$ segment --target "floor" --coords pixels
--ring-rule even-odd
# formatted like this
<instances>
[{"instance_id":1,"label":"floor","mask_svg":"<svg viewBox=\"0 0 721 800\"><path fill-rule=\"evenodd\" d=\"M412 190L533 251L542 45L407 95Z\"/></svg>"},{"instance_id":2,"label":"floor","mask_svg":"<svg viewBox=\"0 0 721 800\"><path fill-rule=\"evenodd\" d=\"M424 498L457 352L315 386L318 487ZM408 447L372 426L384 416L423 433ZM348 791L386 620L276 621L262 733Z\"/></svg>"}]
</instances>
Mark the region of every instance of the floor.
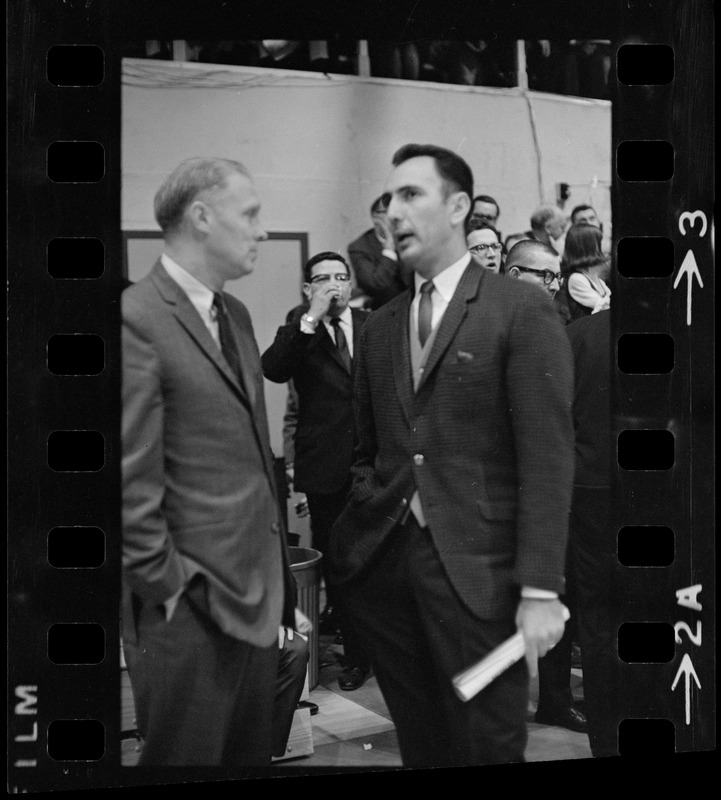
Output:
<instances>
[{"instance_id":1,"label":"floor","mask_svg":"<svg viewBox=\"0 0 721 800\"><path fill-rule=\"evenodd\" d=\"M320 636L319 684L309 692L309 700L318 705L319 712L311 718L313 753L304 757L273 762L273 769L281 773L285 769L312 773L317 767L327 772L329 768L355 768L361 770L368 768L396 768L402 766L394 727L375 679L371 676L361 688L352 692L344 692L338 687L337 678L341 671L342 645L336 644L332 636ZM538 686L535 680L531 685L531 699L528 712L529 739L525 758L530 762L557 761L591 758L587 736L561 728L533 723ZM138 761L139 743L128 733L133 727L134 710L127 673L123 670L123 696L122 727L125 732L122 754L122 764L130 767ZM575 699L582 699L582 673L575 668L572 672L572 687Z\"/></svg>"},{"instance_id":2,"label":"floor","mask_svg":"<svg viewBox=\"0 0 721 800\"><path fill-rule=\"evenodd\" d=\"M321 636L320 640L321 664L319 685L310 691L310 700L319 705L319 712L311 718L314 752L310 756L276 762L274 768L280 770L286 767L305 768L354 767L358 768L399 767L401 763L394 727L375 679L371 677L361 688L352 692L344 692L338 688L337 678L342 669L339 660L342 655L342 646L334 644L332 637ZM535 680L531 686L531 699L528 716L529 741L526 753L527 762L591 758L587 735L560 728L533 723L538 686ZM575 699L582 699L582 671L574 669L572 673L572 687Z\"/></svg>"},{"instance_id":3,"label":"floor","mask_svg":"<svg viewBox=\"0 0 721 800\"><path fill-rule=\"evenodd\" d=\"M342 645L335 643L333 636L320 635L319 640L319 683L310 691L309 700L319 706L319 712L310 718L313 743L312 755L275 761L272 767L280 776L284 771L293 772L333 771L332 768L361 769L397 768L401 766L395 729L375 679L371 677L359 690L344 692L338 687L337 678L341 670ZM525 759L530 762L547 762L591 758L588 736L561 728L536 724L533 720L538 690L537 680L532 682L527 721L529 736ZM123 671L123 708L122 715L124 736L122 752L122 763L129 766L137 763L139 744L128 732L133 726L134 713L129 681ZM293 508L301 496L292 495L288 502L289 516L293 519L299 546L310 547L310 533L307 518L296 518ZM580 700L583 696L581 670L572 669L573 698ZM319 607L324 608L324 593L321 586L319 593Z\"/></svg>"}]
</instances>

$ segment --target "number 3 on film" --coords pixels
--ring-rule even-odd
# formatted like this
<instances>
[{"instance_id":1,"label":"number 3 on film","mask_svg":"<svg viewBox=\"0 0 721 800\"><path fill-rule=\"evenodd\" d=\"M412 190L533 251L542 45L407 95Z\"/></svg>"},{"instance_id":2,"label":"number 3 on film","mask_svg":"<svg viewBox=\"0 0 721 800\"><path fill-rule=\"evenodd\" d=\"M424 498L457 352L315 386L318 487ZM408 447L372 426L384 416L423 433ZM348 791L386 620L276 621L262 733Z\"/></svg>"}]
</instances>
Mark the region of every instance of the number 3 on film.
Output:
<instances>
[{"instance_id":1,"label":"number 3 on film","mask_svg":"<svg viewBox=\"0 0 721 800\"><path fill-rule=\"evenodd\" d=\"M685 696L685 724L690 726L691 712L691 678L696 683L697 689L701 689L700 681L695 671L690 654L685 652L673 682L671 690L675 690L682 676L684 680ZM702 611L702 606L698 599L698 595L702 589L701 583L676 591L678 605L697 611ZM674 623L675 640L676 644L682 644L683 640L680 635L682 631L687 634L691 643L696 646L700 646L702 641L702 621L697 620L695 634L686 622L681 621Z\"/></svg>"},{"instance_id":2,"label":"number 3 on film","mask_svg":"<svg viewBox=\"0 0 721 800\"><path fill-rule=\"evenodd\" d=\"M692 293L693 277L697 280L700 288L703 288L703 283L693 251L689 249L686 254L673 284L673 288L676 289L685 275L687 279L687 326L691 326L692 318ZM706 234L708 226L707 218L704 212L697 210L692 212L685 211L680 214L678 224L681 235L685 236L694 229L696 221L700 219L701 225L700 231L697 235L701 238Z\"/></svg>"}]
</instances>

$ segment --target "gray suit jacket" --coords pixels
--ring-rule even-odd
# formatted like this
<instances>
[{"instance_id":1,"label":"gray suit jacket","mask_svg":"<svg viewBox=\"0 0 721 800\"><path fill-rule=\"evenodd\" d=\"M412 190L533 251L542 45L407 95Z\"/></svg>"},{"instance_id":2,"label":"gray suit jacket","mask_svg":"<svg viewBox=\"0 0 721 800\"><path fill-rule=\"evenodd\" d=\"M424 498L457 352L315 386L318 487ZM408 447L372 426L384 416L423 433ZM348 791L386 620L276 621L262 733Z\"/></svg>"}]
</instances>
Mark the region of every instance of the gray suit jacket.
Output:
<instances>
[{"instance_id":1,"label":"gray suit jacket","mask_svg":"<svg viewBox=\"0 0 721 800\"><path fill-rule=\"evenodd\" d=\"M123 405L122 428L124 624L125 636L132 640L134 633L131 594L142 603L162 604L198 573L207 579L207 613L226 634L262 647L274 642L284 609L286 620L292 619L292 594L273 470L258 349L247 310L235 297L224 295L242 359L244 387L240 385L188 297L158 262L148 276L123 292Z\"/></svg>"}]
</instances>

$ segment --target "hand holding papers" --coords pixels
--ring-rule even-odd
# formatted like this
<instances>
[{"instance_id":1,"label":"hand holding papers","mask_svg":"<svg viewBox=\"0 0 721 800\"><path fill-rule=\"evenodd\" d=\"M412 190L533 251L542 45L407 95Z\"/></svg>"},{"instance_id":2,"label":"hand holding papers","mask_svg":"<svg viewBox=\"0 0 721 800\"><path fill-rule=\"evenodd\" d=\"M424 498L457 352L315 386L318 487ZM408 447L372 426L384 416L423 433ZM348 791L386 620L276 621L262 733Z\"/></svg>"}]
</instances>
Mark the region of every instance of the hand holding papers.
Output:
<instances>
[{"instance_id":1,"label":"hand holding papers","mask_svg":"<svg viewBox=\"0 0 721 800\"><path fill-rule=\"evenodd\" d=\"M452 681L454 689L459 698L465 702L470 700L503 672L523 657L525 653L525 645L522 633L519 631L477 663L455 676ZM568 609L564 607L563 612L564 622L571 617Z\"/></svg>"}]
</instances>

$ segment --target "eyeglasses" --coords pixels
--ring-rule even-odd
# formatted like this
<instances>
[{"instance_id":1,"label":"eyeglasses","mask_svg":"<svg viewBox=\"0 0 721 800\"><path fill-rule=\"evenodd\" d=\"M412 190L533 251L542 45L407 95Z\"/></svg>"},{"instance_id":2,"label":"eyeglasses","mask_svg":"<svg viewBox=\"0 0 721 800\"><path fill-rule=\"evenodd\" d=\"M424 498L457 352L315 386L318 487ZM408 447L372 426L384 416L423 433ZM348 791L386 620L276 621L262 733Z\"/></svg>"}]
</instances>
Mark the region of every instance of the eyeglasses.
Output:
<instances>
[{"instance_id":1,"label":"eyeglasses","mask_svg":"<svg viewBox=\"0 0 721 800\"><path fill-rule=\"evenodd\" d=\"M333 279L338 282L347 282L350 280L350 276L346 273L337 273L333 275L323 274L314 276L310 279L310 283L319 284L325 283Z\"/></svg>"},{"instance_id":2,"label":"eyeglasses","mask_svg":"<svg viewBox=\"0 0 721 800\"><path fill-rule=\"evenodd\" d=\"M502 248L502 244L497 242L495 243L483 244L479 244L469 248L469 252L476 253L480 255L486 252L486 250L491 250L498 253Z\"/></svg>"},{"instance_id":3,"label":"eyeglasses","mask_svg":"<svg viewBox=\"0 0 721 800\"><path fill-rule=\"evenodd\" d=\"M559 271L559 273L546 269L545 270L530 268L514 264L510 267L506 267L508 272L511 268L515 268L521 271L536 273L543 276L543 281L544 285L548 286L552 284L554 280L558 280L559 287L565 283L565 277Z\"/></svg>"}]
</instances>

